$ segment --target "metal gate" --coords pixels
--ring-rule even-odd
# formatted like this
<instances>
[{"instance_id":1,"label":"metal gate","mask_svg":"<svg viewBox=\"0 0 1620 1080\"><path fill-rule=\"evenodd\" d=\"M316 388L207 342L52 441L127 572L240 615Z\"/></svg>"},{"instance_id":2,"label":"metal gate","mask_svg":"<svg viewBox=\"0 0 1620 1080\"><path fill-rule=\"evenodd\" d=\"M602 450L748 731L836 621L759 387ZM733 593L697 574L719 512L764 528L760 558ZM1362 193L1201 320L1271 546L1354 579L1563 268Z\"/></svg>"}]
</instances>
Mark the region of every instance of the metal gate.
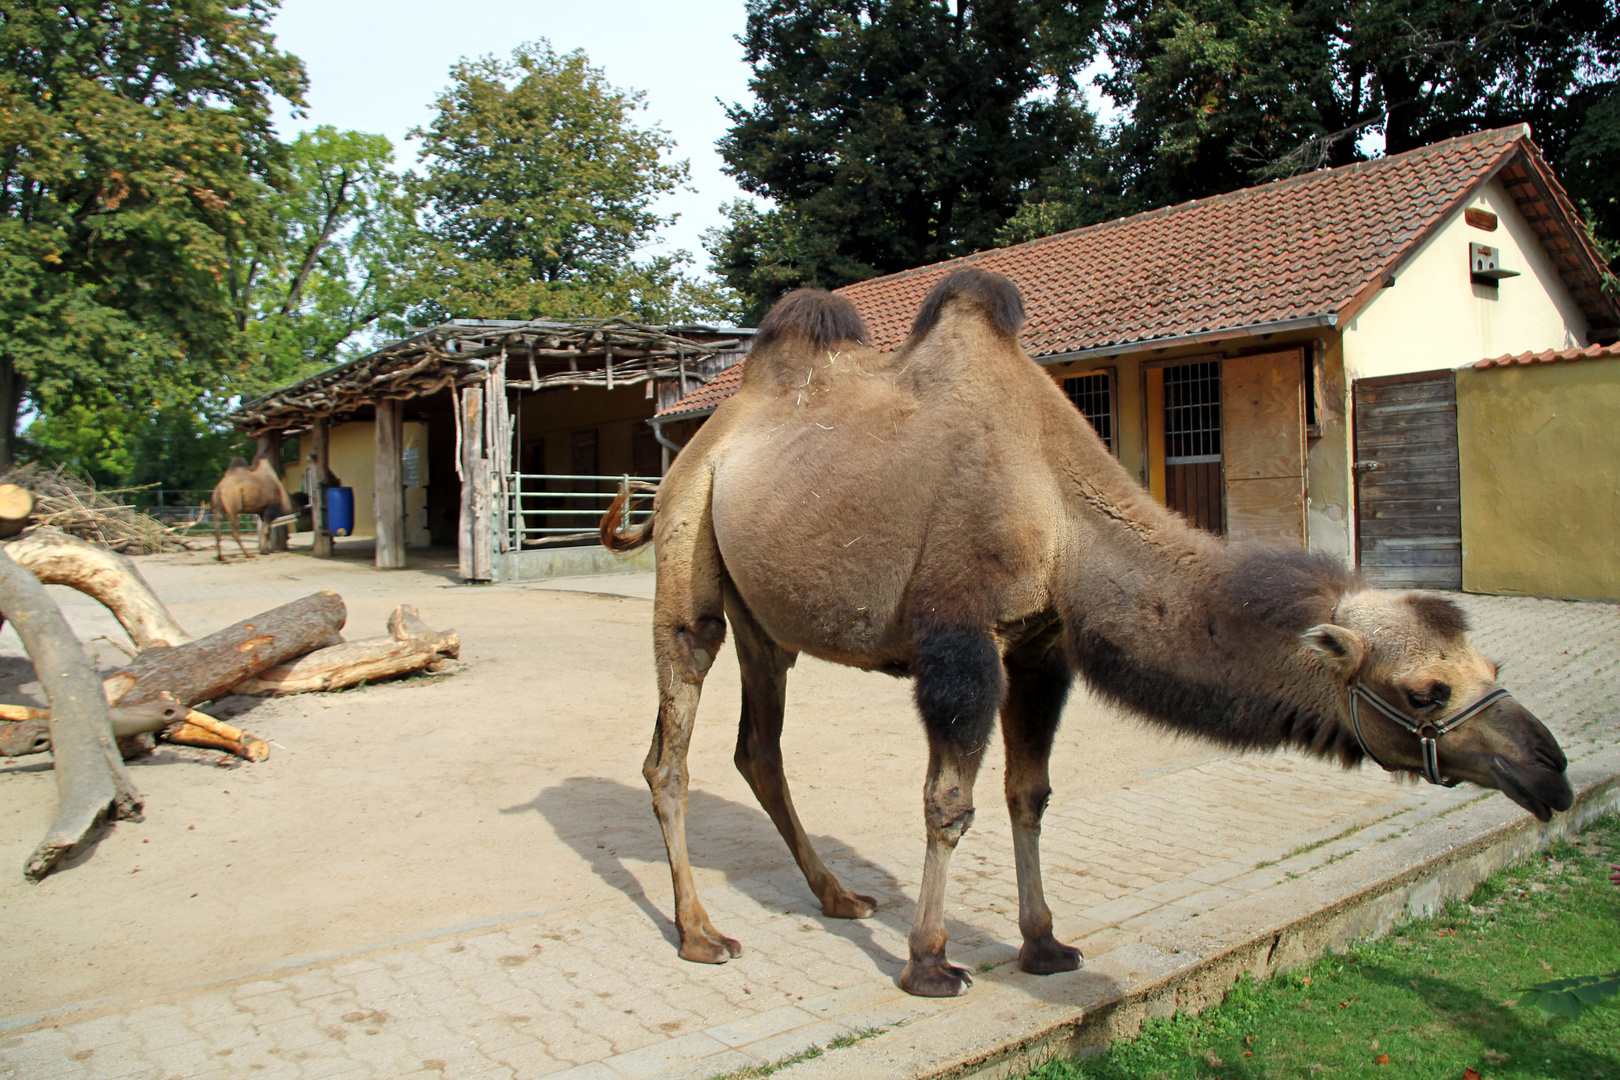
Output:
<instances>
[{"instance_id":1,"label":"metal gate","mask_svg":"<svg viewBox=\"0 0 1620 1080\"><path fill-rule=\"evenodd\" d=\"M1461 589L1462 580L1459 470L1455 374L1450 370L1356 381L1354 392L1355 459L1358 562L1366 582L1377 587Z\"/></svg>"}]
</instances>

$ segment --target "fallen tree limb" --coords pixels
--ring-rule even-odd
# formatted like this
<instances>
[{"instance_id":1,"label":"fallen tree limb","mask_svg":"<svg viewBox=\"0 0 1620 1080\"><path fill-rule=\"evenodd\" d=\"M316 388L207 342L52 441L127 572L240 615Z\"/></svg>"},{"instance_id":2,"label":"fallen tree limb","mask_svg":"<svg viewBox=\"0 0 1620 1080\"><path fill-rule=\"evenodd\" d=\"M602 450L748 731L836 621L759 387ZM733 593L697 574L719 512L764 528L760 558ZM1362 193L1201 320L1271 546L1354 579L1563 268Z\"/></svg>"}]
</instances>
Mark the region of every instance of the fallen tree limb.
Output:
<instances>
[{"instance_id":1,"label":"fallen tree limb","mask_svg":"<svg viewBox=\"0 0 1620 1080\"><path fill-rule=\"evenodd\" d=\"M116 748L105 697L77 639L37 578L0 550L0 608L10 618L29 655L52 707L49 727L59 799L58 810L47 834L26 862L25 875L32 880L42 879L71 851L88 841L108 819L140 819L141 798Z\"/></svg>"},{"instance_id":2,"label":"fallen tree limb","mask_svg":"<svg viewBox=\"0 0 1620 1080\"><path fill-rule=\"evenodd\" d=\"M160 736L166 742L225 751L252 762L264 761L269 755L268 743L242 730L195 710L189 710L182 721L164 728Z\"/></svg>"},{"instance_id":3,"label":"fallen tree limb","mask_svg":"<svg viewBox=\"0 0 1620 1080\"><path fill-rule=\"evenodd\" d=\"M157 732L165 742L222 750L253 762L265 760L269 755L269 744L252 735L203 713L166 702L159 701L126 708L108 709L114 735L120 739ZM0 705L0 756L18 757L50 751L49 711L33 707Z\"/></svg>"},{"instance_id":4,"label":"fallen tree limb","mask_svg":"<svg viewBox=\"0 0 1620 1080\"><path fill-rule=\"evenodd\" d=\"M104 681L105 699L112 704L126 706L167 699L187 708L223 695L247 678L303 654L340 642L347 611L341 597L328 589L255 616L199 640L172 647L156 647L142 652L126 667L112 674Z\"/></svg>"},{"instance_id":5,"label":"fallen tree limb","mask_svg":"<svg viewBox=\"0 0 1620 1080\"><path fill-rule=\"evenodd\" d=\"M345 643L318 650L263 671L235 686L236 693L270 696L335 690L425 669L443 659L459 657L459 637L453 629L440 634L425 623L413 605L401 605L388 620L389 636Z\"/></svg>"},{"instance_id":6,"label":"fallen tree limb","mask_svg":"<svg viewBox=\"0 0 1620 1080\"><path fill-rule=\"evenodd\" d=\"M155 646L177 646L191 640L155 594L128 557L53 528L36 528L5 544L4 549L16 563L32 572L43 583L69 586L87 594L107 607L129 634L137 649L142 651Z\"/></svg>"}]
</instances>

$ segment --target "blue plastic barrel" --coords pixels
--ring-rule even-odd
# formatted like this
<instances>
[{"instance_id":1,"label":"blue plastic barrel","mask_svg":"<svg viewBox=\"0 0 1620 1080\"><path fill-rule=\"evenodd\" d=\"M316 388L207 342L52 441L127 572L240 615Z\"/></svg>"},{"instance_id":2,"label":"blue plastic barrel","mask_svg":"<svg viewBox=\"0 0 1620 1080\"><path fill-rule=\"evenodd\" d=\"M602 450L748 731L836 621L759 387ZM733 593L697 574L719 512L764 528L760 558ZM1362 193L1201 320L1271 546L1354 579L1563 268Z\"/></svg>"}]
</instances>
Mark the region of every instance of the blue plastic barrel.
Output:
<instances>
[{"instance_id":1,"label":"blue plastic barrel","mask_svg":"<svg viewBox=\"0 0 1620 1080\"><path fill-rule=\"evenodd\" d=\"M352 487L331 487L326 489L326 517L329 530L333 536L347 536L353 534L355 517L354 494Z\"/></svg>"}]
</instances>

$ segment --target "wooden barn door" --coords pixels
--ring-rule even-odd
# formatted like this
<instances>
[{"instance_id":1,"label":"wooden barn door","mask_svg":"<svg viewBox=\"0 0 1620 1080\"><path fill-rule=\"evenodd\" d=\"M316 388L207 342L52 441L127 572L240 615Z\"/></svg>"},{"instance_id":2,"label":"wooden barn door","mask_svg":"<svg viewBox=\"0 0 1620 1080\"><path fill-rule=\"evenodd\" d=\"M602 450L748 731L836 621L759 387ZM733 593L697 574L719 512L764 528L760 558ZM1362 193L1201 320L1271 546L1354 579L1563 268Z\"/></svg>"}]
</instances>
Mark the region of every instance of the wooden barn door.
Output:
<instances>
[{"instance_id":1,"label":"wooden barn door","mask_svg":"<svg viewBox=\"0 0 1620 1080\"><path fill-rule=\"evenodd\" d=\"M1306 487L1303 353L1297 350L1229 358L1223 362L1222 381L1227 535L1234 541L1257 541L1300 549L1306 542Z\"/></svg>"},{"instance_id":2,"label":"wooden barn door","mask_svg":"<svg viewBox=\"0 0 1620 1080\"><path fill-rule=\"evenodd\" d=\"M1462 582L1459 469L1455 375L1450 370L1356 381L1354 391L1355 460L1358 564L1369 585L1394 588L1460 589Z\"/></svg>"}]
</instances>

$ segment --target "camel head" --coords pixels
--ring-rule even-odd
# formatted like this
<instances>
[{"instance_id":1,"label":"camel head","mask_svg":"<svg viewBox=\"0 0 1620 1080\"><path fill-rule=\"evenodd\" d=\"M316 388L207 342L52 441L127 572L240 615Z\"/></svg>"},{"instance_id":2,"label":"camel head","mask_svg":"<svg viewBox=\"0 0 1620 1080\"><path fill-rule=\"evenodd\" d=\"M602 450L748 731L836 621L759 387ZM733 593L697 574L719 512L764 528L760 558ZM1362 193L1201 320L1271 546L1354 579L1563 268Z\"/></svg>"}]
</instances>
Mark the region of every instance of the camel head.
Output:
<instances>
[{"instance_id":1,"label":"camel head","mask_svg":"<svg viewBox=\"0 0 1620 1080\"><path fill-rule=\"evenodd\" d=\"M1345 594L1335 609L1332 622L1315 625L1301 638L1345 684L1345 707L1363 749L1386 769L1411 772L1448 785L1464 781L1499 790L1544 822L1573 803L1573 793L1565 774L1567 759L1553 736L1533 714L1499 688L1497 667L1467 641L1467 617L1454 602L1438 595L1364 589Z\"/></svg>"}]
</instances>

